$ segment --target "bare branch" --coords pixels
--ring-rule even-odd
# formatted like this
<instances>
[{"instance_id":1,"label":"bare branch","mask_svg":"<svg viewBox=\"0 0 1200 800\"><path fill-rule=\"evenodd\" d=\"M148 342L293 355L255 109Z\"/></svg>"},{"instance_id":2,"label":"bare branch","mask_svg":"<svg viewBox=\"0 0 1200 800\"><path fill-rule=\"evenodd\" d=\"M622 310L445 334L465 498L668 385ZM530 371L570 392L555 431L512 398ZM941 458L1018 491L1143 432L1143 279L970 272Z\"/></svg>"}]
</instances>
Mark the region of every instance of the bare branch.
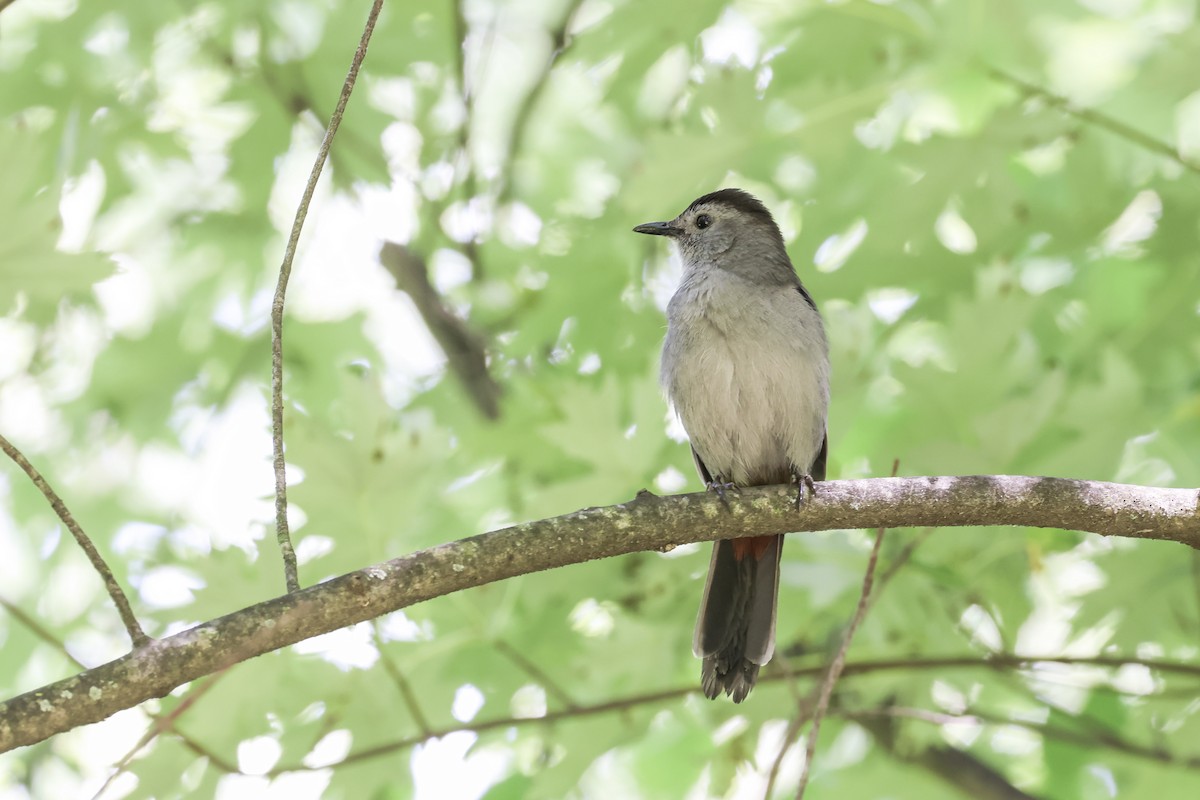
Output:
<instances>
[{"instance_id":1,"label":"bare branch","mask_svg":"<svg viewBox=\"0 0 1200 800\"><path fill-rule=\"evenodd\" d=\"M276 534L284 564L286 585L289 592L299 591L300 587L295 553L291 541L287 519L286 474L283 429L283 365L282 332L285 296L291 270L301 231L318 181L354 86L384 0L374 1L336 106L330 120L297 210L280 269L271 311L272 361L271 392L273 463L275 479Z\"/></svg>"},{"instance_id":2,"label":"bare branch","mask_svg":"<svg viewBox=\"0 0 1200 800\"><path fill-rule=\"evenodd\" d=\"M1133 756L1166 764L1181 766L1191 770L1200 770L1200 755L1176 755L1159 746L1148 746L1126 739L1095 718L1084 715L1075 718L1080 722L1080 729L1049 723L1031 721L969 708L964 715L989 724L1023 727L1045 737L1089 748L1104 748L1119 751Z\"/></svg>"},{"instance_id":3,"label":"bare branch","mask_svg":"<svg viewBox=\"0 0 1200 800\"><path fill-rule=\"evenodd\" d=\"M497 650L511 661L545 689L549 694L553 696L567 709L576 709L578 705L565 690L539 667L517 650L502 640L497 640L493 643Z\"/></svg>"},{"instance_id":4,"label":"bare branch","mask_svg":"<svg viewBox=\"0 0 1200 800\"><path fill-rule=\"evenodd\" d=\"M557 26L550 32L552 43L551 51L537 80L518 106L511 131L506 155L501 163L505 171L501 178L498 196L500 206L512 196L512 173L516 160L524 148L526 134L535 109L549 82L550 75L555 65L571 44L570 31L579 10L582 5L582 0L571 0L564 12Z\"/></svg>"},{"instance_id":5,"label":"bare branch","mask_svg":"<svg viewBox=\"0 0 1200 800\"><path fill-rule=\"evenodd\" d=\"M464 115L462 122L458 129L458 146L457 159L464 169L463 194L468 201L476 195L476 177L474 165L471 155L470 140L474 116L474 81L468 73L467 56L467 39L469 27L464 8L464 0L455 0L454 5L454 34L457 44L455 51L457 77ZM467 243L473 247L474 239Z\"/></svg>"},{"instance_id":6,"label":"bare branch","mask_svg":"<svg viewBox=\"0 0 1200 800\"><path fill-rule=\"evenodd\" d=\"M970 753L945 745L930 745L918 752L901 751L897 744L896 718L907 717L942 725L956 721L967 722L978 721L977 717L926 713L919 709L906 709L898 707L885 707L866 711L840 712L840 716L853 720L867 730L878 745L891 756L908 764L920 766L969 797L979 800L1035 800L1035 798L1013 786L1003 774Z\"/></svg>"},{"instance_id":7,"label":"bare branch","mask_svg":"<svg viewBox=\"0 0 1200 800\"><path fill-rule=\"evenodd\" d=\"M97 721L232 664L439 596L524 574L632 552L658 550L689 542L805 531L879 527L1013 525L1072 529L1116 536L1174 541L1200 549L1200 520L1197 491L1065 479L1010 476L884 478L822 482L820 491L798 512L793 509L794 490L787 485L748 488L729 500L728 509L710 492L660 498L644 491L628 503L530 522L446 544L339 576L308 589L273 599L146 645L119 659L0 704L0 752L39 741L76 726Z\"/></svg>"},{"instance_id":8,"label":"bare branch","mask_svg":"<svg viewBox=\"0 0 1200 800\"><path fill-rule=\"evenodd\" d=\"M496 419L499 415L500 387L488 372L484 340L470 329L467 323L447 308L430 282L425 261L408 247L397 243L385 242L380 253L381 262L395 278L400 289L409 295L429 330L445 354L449 366L482 414L489 419Z\"/></svg>"},{"instance_id":9,"label":"bare branch","mask_svg":"<svg viewBox=\"0 0 1200 800\"><path fill-rule=\"evenodd\" d=\"M893 725L881 726L877 720L905 717L941 725L957 720L979 724L1012 726L1024 728L1048 739L1070 743L1084 748L1106 748L1144 759L1200 771L1200 756L1175 755L1161 747L1143 745L1124 738L1097 721L1085 717L1079 721L1087 728L1079 730L1070 727L971 709L958 716L928 715L917 709L885 707L862 710L840 710L839 716L854 720L868 730L886 750L892 751ZM1009 794L999 793L995 780L1005 780L986 765L978 761L972 774L970 764L949 754L966 755L950 748L936 747L925 752L933 755L928 762L923 755L904 752L903 757L907 763L917 763L937 773L953 784L968 790L969 796L982 798L1001 797L1007 800L1025 800L1028 796L1015 789ZM985 788L990 782L992 791Z\"/></svg>"},{"instance_id":10,"label":"bare branch","mask_svg":"<svg viewBox=\"0 0 1200 800\"><path fill-rule=\"evenodd\" d=\"M24 456L21 452L0 434L0 447L26 474L47 500L56 514L73 536L101 578L111 599L114 603L135 649L144 645L151 640L143 631L121 587L101 554L74 518L61 499L40 473Z\"/></svg>"},{"instance_id":11,"label":"bare branch","mask_svg":"<svg viewBox=\"0 0 1200 800\"><path fill-rule=\"evenodd\" d=\"M876 596L881 593L895 576L909 561L914 551L934 533L935 529L927 528L918 533L909 540L892 560L881 574L878 580L878 589Z\"/></svg>"},{"instance_id":12,"label":"bare branch","mask_svg":"<svg viewBox=\"0 0 1200 800\"><path fill-rule=\"evenodd\" d=\"M874 593L874 597L878 598L901 569L908 564L915 550L929 538L937 529L927 527L911 537L890 562L880 575L877 581L877 588ZM809 651L809 645L802 641L798 641L778 651L785 657L779 660L780 669L789 669L787 660L801 656ZM894 533L890 540L896 539Z\"/></svg>"},{"instance_id":13,"label":"bare branch","mask_svg":"<svg viewBox=\"0 0 1200 800\"><path fill-rule=\"evenodd\" d=\"M763 795L764 800L771 797L785 757L805 723L812 719L812 729L806 743L805 759L796 797L802 797L815 753L816 739L822 719L827 712L834 687L843 670L850 641L874 599L870 591L885 529L880 527L870 554L863 582L863 588L852 621L843 636L839 648L820 682L806 695L795 699L796 710L784 734L770 769ZM883 578L890 578L902 567L919 541L914 541L890 566ZM785 657L780 660L780 667L785 671L790 671L785 650ZM881 579L880 590L885 587Z\"/></svg>"},{"instance_id":14,"label":"bare branch","mask_svg":"<svg viewBox=\"0 0 1200 800\"><path fill-rule=\"evenodd\" d=\"M1078 106L1069 99L1020 78L996 67L989 66L985 70L988 76L997 81L1008 84L1031 96L1039 97L1049 105L1080 121L1105 130L1148 151L1162 156L1195 173L1200 173L1200 164L1183 157L1175 146L1156 138L1114 118L1090 108Z\"/></svg>"},{"instance_id":15,"label":"bare branch","mask_svg":"<svg viewBox=\"0 0 1200 800\"><path fill-rule=\"evenodd\" d=\"M766 787L763 794L764 800L771 797L776 782L785 757L804 723L808 721L822 685L818 684L806 696L800 696L798 691L794 686L794 675L789 659L802 655L804 650L803 643L797 643L782 650L781 658L776 659L778 666L788 679L793 698L793 703L797 710L783 736L780 747L769 771ZM878 587L872 596L872 603L881 594L891 580L908 562L916 548L921 544L933 533L934 529L928 528L909 540L880 576L877 582ZM893 478L896 471L894 467Z\"/></svg>"},{"instance_id":16,"label":"bare branch","mask_svg":"<svg viewBox=\"0 0 1200 800\"><path fill-rule=\"evenodd\" d=\"M316 769L326 769L369 760L399 752L429 740L461 732L482 733L493 730L532 725L543 727L563 720L589 717L678 700L701 691L698 685L691 683L681 687L619 698L592 705L583 705L551 712L539 717L509 717L467 722L434 730L423 730L418 734L350 753L340 762L311 767L301 764L279 764L271 771L271 775ZM1200 665L1113 657L1056 657L1027 659L1009 654L998 654L982 660L977 656L849 662L842 676L848 678L891 671L938 671L967 668L1018 668L1035 663L1056 663L1111 667L1116 669L1133 663L1162 671L1182 673L1200 677ZM969 715L951 715L897 707L864 711L834 710L837 716L862 723L860 718L876 718L885 713L891 717L907 716L938 724L974 721L976 717ZM775 674L758 678L761 685L788 680L794 677L818 677L827 671L822 664L797 670L794 675ZM1052 737L1058 730L1044 731ZM1158 755L1146 757L1162 760Z\"/></svg>"},{"instance_id":17,"label":"bare branch","mask_svg":"<svg viewBox=\"0 0 1200 800\"><path fill-rule=\"evenodd\" d=\"M22 624L38 638L53 647L66 658L81 669L86 669L86 665L73 655L60 640L37 620L28 614L21 608L4 597L0 597L0 605L14 618Z\"/></svg>"},{"instance_id":18,"label":"bare branch","mask_svg":"<svg viewBox=\"0 0 1200 800\"><path fill-rule=\"evenodd\" d=\"M763 794L764 800L771 798L786 754L791 747L803 726L811 716L815 702L823 684L817 684L809 693L796 701L796 710L781 739L780 745L769 771Z\"/></svg>"},{"instance_id":19,"label":"bare branch","mask_svg":"<svg viewBox=\"0 0 1200 800\"><path fill-rule=\"evenodd\" d=\"M807 738L805 758L796 792L797 800L802 799L809 780L821 723L828 709L833 690L845 666L846 656L854 635L864 619L869 606L876 567L886 528L881 527L877 530L875 539L863 578L861 591L854 615L823 681L817 703L812 718L812 727Z\"/></svg>"},{"instance_id":20,"label":"bare branch","mask_svg":"<svg viewBox=\"0 0 1200 800\"><path fill-rule=\"evenodd\" d=\"M402 698L419 730L428 737L432 736L432 729L409 682L382 645L378 623L376 620L373 629L376 646L380 656L380 661L385 671L395 684Z\"/></svg>"},{"instance_id":21,"label":"bare branch","mask_svg":"<svg viewBox=\"0 0 1200 800\"><path fill-rule=\"evenodd\" d=\"M796 792L796 800L802 800L810 777L821 723L828 709L834 688L844 668L847 654L853 638L874 599L872 589L878 561L887 527L879 527L870 553L862 582L861 591L853 617L843 636L838 649L821 684L816 704L812 714L812 727L806 743L805 759ZM898 474L899 460L894 459L891 474L893 478ZM788 743L786 739L776 764L777 769ZM896 570L908 559L902 554L903 560L898 560ZM807 709L802 709L800 714L807 715Z\"/></svg>"},{"instance_id":22,"label":"bare branch","mask_svg":"<svg viewBox=\"0 0 1200 800\"><path fill-rule=\"evenodd\" d=\"M225 670L207 678L207 679L188 694L186 698L168 714L152 715L153 723L134 746L118 761L112 772L94 795L92 800L99 800L111 784L127 769L133 758L155 738L164 731L173 729L178 719L192 707L225 675ZM217 761L223 770L229 772L229 764L218 758ZM199 747L189 740L186 740L191 748ZM212 758L211 754L205 754Z\"/></svg>"}]
</instances>

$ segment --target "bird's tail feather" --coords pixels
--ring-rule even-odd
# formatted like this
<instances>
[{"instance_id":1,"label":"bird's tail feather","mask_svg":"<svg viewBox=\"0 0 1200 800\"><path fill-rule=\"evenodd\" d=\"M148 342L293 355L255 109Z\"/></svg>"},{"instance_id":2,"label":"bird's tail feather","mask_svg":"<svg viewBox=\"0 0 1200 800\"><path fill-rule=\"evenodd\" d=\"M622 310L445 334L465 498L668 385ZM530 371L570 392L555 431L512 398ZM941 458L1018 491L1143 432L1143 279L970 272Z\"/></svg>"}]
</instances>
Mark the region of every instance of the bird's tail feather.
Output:
<instances>
[{"instance_id":1,"label":"bird's tail feather","mask_svg":"<svg viewBox=\"0 0 1200 800\"><path fill-rule=\"evenodd\" d=\"M736 702L741 702L754 686L760 666L769 662L774 650L777 597L783 536L717 541L714 548L693 642L694 654L703 659L702 686L707 697L715 698L724 692Z\"/></svg>"}]
</instances>

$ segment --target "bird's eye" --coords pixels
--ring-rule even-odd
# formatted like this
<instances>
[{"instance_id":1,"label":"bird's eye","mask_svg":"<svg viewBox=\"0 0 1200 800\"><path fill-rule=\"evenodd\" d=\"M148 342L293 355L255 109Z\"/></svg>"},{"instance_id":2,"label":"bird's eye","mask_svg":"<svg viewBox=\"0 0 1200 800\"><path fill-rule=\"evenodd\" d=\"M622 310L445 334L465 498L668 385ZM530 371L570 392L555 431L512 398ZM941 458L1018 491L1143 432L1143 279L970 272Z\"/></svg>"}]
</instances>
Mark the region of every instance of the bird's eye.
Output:
<instances>
[{"instance_id":1,"label":"bird's eye","mask_svg":"<svg viewBox=\"0 0 1200 800\"><path fill-rule=\"evenodd\" d=\"M711 217L706 214L701 214L696 217L695 223L697 228L702 229L709 227L711 225L712 221Z\"/></svg>"}]
</instances>

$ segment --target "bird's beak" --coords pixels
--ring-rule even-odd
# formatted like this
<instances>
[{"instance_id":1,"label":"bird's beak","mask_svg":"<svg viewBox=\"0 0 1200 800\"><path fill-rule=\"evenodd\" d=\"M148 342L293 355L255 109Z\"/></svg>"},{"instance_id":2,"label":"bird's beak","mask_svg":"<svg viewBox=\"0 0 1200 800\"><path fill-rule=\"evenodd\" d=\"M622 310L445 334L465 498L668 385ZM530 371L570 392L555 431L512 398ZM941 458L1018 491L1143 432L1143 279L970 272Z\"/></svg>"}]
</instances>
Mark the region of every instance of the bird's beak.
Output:
<instances>
[{"instance_id":1,"label":"bird's beak","mask_svg":"<svg viewBox=\"0 0 1200 800\"><path fill-rule=\"evenodd\" d=\"M667 236L672 238L678 236L683 233L682 229L674 226L668 222L651 222L636 226L632 231L645 234Z\"/></svg>"}]
</instances>

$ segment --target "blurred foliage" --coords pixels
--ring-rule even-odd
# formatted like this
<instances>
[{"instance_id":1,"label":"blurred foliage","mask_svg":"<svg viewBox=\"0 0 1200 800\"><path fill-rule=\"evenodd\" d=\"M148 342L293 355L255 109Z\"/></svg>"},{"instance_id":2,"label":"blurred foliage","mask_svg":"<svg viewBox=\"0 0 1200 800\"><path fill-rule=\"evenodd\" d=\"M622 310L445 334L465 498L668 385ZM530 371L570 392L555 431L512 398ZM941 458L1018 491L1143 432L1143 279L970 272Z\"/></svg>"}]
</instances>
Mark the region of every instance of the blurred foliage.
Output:
<instances>
[{"instance_id":1,"label":"blurred foliage","mask_svg":"<svg viewBox=\"0 0 1200 800\"><path fill-rule=\"evenodd\" d=\"M697 195L725 185L753 190L777 213L799 272L828 319L834 367L830 478L901 474L1026 473L1180 486L1200 486L1200 102L1195 66L1200 27L1185 0L738 1L475 1L387 4L311 212L294 273L285 338L287 434L296 538L306 582L512 522L622 501L640 490L698 489L686 445L671 437L655 377L664 305L679 269L660 242L630 233L635 223L671 217ZM0 428L45 472L128 585L150 633L161 634L278 594L283 583L271 529L266 322L285 235L370 4L314 0L94 3L15 1L0 17ZM698 547L582 565L464 592L230 670L134 759L105 796L160 797L279 793L297 797L758 797L808 678L785 675L822 665L853 611L869 539L853 531L792 537L781 587L780 652L766 681L743 706L698 700L689 637L708 553ZM940 666L936 658L994 652L1198 662L1200 560L1179 546L1034 530L893 531L880 570L899 562L853 645L850 661L893 665L846 674L824 729L809 797L972 797L931 754L950 747L1037 797L1198 797L1198 673L1048 663L1024 670ZM0 482L0 595L30 618L0 613L0 686L12 695L76 671L59 645L90 666L120 654L125 640L100 585L33 487L11 468ZM376 260L385 237L425 257L443 300L486 340L493 375L505 391L500 420L489 423L443 364L418 315ZM2 796L66 797L94 792L151 722L134 712L0 759ZM791 797L800 754L785 758L776 793ZM198 685L146 708L171 713ZM474 723L480 732L419 742Z\"/></svg>"}]
</instances>

